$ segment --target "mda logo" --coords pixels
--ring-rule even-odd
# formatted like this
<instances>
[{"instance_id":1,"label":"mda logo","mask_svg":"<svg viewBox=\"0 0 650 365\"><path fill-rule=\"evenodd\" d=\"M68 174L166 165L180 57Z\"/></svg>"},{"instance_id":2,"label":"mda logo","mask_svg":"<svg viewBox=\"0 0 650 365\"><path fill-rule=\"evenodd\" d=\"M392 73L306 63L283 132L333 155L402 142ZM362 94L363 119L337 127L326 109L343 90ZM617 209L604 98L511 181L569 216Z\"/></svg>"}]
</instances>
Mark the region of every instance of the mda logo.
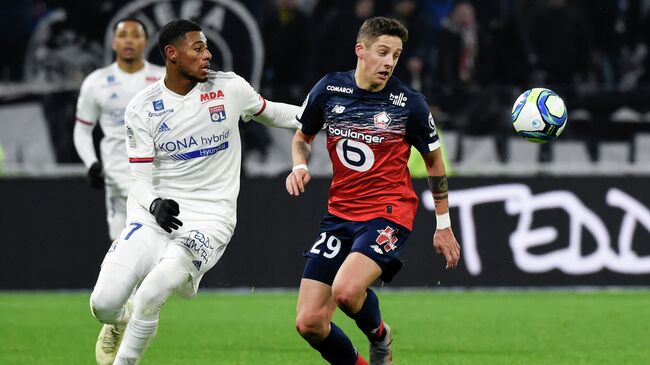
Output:
<instances>
[{"instance_id":1,"label":"mda logo","mask_svg":"<svg viewBox=\"0 0 650 365\"><path fill-rule=\"evenodd\" d=\"M225 96L221 89L216 92L212 91L206 93L202 93L200 96L200 100L202 104L206 102L211 100L224 98Z\"/></svg>"}]
</instances>

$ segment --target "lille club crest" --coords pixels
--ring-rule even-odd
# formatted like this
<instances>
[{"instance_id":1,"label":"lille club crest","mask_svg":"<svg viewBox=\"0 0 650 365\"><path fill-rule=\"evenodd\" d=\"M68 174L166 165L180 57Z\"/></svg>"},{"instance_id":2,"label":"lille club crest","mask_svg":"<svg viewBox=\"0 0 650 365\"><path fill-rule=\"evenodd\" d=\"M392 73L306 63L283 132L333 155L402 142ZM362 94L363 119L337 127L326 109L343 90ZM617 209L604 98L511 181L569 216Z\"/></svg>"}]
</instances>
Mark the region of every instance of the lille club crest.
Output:
<instances>
[{"instance_id":1,"label":"lille club crest","mask_svg":"<svg viewBox=\"0 0 650 365\"><path fill-rule=\"evenodd\" d=\"M397 233L395 229L389 226L388 226L382 230L376 230L379 234L376 239L376 243L381 246L384 246L384 250L387 252L396 249L396 243L399 239L394 235Z\"/></svg>"},{"instance_id":2,"label":"lille club crest","mask_svg":"<svg viewBox=\"0 0 650 365\"><path fill-rule=\"evenodd\" d=\"M384 111L381 111L383 112L374 115L374 123L375 127L382 129L387 129L391 121L391 119L388 114Z\"/></svg>"},{"instance_id":3,"label":"lille club crest","mask_svg":"<svg viewBox=\"0 0 650 365\"><path fill-rule=\"evenodd\" d=\"M226 115L224 105L217 105L215 106L209 107L209 111L211 119L214 122L221 122L226 119Z\"/></svg>"}]
</instances>

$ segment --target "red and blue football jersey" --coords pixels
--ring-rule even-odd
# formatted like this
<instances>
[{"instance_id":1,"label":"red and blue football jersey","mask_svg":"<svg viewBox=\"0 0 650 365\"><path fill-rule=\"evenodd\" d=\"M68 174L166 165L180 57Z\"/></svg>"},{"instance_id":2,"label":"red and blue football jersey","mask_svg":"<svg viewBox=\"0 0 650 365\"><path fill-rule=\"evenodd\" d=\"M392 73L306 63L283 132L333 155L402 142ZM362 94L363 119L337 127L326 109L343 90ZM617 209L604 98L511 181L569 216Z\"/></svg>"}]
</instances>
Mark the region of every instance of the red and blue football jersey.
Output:
<instances>
[{"instance_id":1,"label":"red and blue football jersey","mask_svg":"<svg viewBox=\"0 0 650 365\"><path fill-rule=\"evenodd\" d=\"M349 72L328 74L315 85L304 102L299 119L302 124L302 132L307 135L315 135L325 126L327 137L327 146L333 166L333 180L329 191L328 210L331 214L352 221L364 221L380 217L386 218L411 230L419 199L413 190L407 165L411 144L424 154L439 148L438 137L433 119L423 95L410 88L395 78L391 78L384 89L378 92L371 92L358 88L354 79L354 70Z\"/></svg>"}]
</instances>

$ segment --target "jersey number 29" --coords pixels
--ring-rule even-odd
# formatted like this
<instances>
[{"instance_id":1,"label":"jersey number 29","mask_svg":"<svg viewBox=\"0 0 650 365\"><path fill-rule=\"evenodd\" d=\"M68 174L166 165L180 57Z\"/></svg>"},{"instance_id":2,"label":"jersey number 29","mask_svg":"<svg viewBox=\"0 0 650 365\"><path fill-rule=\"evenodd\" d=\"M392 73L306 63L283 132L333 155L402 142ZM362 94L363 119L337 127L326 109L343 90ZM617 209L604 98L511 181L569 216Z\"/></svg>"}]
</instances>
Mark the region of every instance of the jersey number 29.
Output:
<instances>
[{"instance_id":1,"label":"jersey number 29","mask_svg":"<svg viewBox=\"0 0 650 365\"><path fill-rule=\"evenodd\" d=\"M317 255L321 255L321 245L326 242L325 248L328 249L322 255L326 258L330 259L335 257L340 251L341 247L341 241L336 237L332 235L328 236L327 232L322 232L319 238L311 248L310 252Z\"/></svg>"}]
</instances>

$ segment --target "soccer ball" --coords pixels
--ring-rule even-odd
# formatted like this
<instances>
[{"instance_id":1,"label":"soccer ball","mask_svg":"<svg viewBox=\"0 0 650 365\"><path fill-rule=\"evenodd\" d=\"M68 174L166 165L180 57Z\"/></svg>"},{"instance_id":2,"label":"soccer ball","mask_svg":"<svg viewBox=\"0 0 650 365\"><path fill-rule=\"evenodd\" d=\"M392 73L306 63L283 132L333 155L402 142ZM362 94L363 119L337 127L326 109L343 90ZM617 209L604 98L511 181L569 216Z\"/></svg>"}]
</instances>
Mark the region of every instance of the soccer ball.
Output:
<instances>
[{"instance_id":1,"label":"soccer ball","mask_svg":"<svg viewBox=\"0 0 650 365\"><path fill-rule=\"evenodd\" d=\"M513 125L517 133L528 141L539 143L545 143L558 137L562 132L566 125L567 119L567 111L563 100L554 92L548 89L542 88L534 88L524 92L518 97L513 106L512 113L512 119Z\"/></svg>"}]
</instances>

